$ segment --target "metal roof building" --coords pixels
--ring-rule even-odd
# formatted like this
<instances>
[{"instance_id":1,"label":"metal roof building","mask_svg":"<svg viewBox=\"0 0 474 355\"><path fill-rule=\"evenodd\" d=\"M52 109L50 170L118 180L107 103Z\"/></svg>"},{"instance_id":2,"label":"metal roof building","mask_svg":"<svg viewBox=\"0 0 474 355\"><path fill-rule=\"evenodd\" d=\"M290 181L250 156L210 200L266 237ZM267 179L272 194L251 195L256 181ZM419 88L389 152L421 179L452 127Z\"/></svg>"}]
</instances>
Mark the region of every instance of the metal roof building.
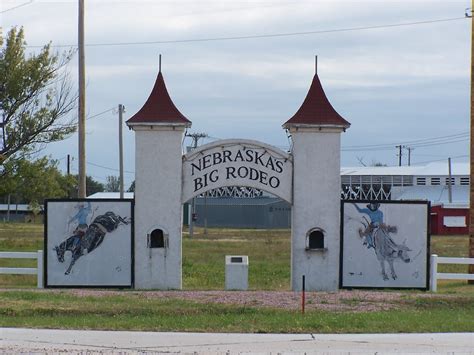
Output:
<instances>
[{"instance_id":1,"label":"metal roof building","mask_svg":"<svg viewBox=\"0 0 474 355\"><path fill-rule=\"evenodd\" d=\"M434 204L449 203L448 193L449 189L449 169L447 163L434 162L423 166L359 167L341 167L341 198L348 199L403 200L416 199L429 200ZM469 201L469 163L453 163L451 167L451 188L453 204L467 205ZM242 198L250 198L268 196L264 193L257 193L251 189L236 187L228 187L219 190L208 192L208 198L228 198L238 204L237 199ZM88 198L119 198L119 193L111 193L101 192L93 195ZM125 198L133 198L133 193L126 193Z\"/></svg>"},{"instance_id":2,"label":"metal roof building","mask_svg":"<svg viewBox=\"0 0 474 355\"><path fill-rule=\"evenodd\" d=\"M453 202L462 203L468 203L469 177L469 163L453 163L451 167L451 180L449 180L449 168L447 163L435 162L422 166L382 167L365 167L341 168L342 198L347 199L369 199L382 200L405 199L427 199L433 202L445 203L449 202L447 197L450 184L452 190Z\"/></svg>"}]
</instances>

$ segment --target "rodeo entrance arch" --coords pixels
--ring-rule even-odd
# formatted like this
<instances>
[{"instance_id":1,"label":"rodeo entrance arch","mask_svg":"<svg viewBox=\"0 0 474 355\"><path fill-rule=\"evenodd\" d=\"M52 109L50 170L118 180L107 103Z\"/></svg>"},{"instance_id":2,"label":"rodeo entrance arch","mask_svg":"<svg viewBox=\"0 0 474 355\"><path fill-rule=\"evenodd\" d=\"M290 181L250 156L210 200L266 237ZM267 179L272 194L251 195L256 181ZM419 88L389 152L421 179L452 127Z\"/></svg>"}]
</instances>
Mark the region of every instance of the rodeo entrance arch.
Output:
<instances>
[{"instance_id":1,"label":"rodeo entrance arch","mask_svg":"<svg viewBox=\"0 0 474 355\"><path fill-rule=\"evenodd\" d=\"M291 230L291 283L293 291L301 289L302 274L306 276L306 289L311 290L336 290L339 286L340 221L340 134L351 125L337 113L327 99L316 72L306 98L296 114L283 124L283 128L291 132L292 148L289 154L275 147L256 141L237 139L222 140L203 146L187 154L182 154L183 134L192 124L174 105L168 93L160 70L151 94L141 109L126 122L135 133L136 148L135 219L135 287L139 289L182 289L182 204L209 190L226 186L244 186L257 188L271 193L292 204Z\"/></svg>"}]
</instances>

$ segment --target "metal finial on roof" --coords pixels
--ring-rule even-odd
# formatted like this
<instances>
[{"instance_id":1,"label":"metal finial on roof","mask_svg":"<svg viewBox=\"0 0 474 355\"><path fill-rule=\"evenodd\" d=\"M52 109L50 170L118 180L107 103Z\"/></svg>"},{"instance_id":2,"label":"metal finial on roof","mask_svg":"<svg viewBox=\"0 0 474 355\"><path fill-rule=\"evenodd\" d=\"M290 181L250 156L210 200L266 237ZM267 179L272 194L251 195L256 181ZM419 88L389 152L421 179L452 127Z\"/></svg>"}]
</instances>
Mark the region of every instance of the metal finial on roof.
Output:
<instances>
[{"instance_id":1,"label":"metal finial on roof","mask_svg":"<svg viewBox=\"0 0 474 355\"><path fill-rule=\"evenodd\" d=\"M161 70L161 53L159 56L159 72L152 90L147 100L140 110L127 121L127 125L146 125L147 123L176 124L183 125L187 127L191 127L191 122L176 108L167 90Z\"/></svg>"},{"instance_id":2,"label":"metal finial on roof","mask_svg":"<svg viewBox=\"0 0 474 355\"><path fill-rule=\"evenodd\" d=\"M315 55L315 74L317 74L317 55Z\"/></svg>"},{"instance_id":3,"label":"metal finial on roof","mask_svg":"<svg viewBox=\"0 0 474 355\"><path fill-rule=\"evenodd\" d=\"M161 54L159 54L159 72L161 72Z\"/></svg>"},{"instance_id":4,"label":"metal finial on roof","mask_svg":"<svg viewBox=\"0 0 474 355\"><path fill-rule=\"evenodd\" d=\"M308 92L303 103L296 113L283 125L284 129L292 126L295 127L300 125L321 127L325 126L338 127L344 130L350 126L350 123L337 113L329 101L324 91L317 73L317 56L315 56L315 74Z\"/></svg>"}]
</instances>

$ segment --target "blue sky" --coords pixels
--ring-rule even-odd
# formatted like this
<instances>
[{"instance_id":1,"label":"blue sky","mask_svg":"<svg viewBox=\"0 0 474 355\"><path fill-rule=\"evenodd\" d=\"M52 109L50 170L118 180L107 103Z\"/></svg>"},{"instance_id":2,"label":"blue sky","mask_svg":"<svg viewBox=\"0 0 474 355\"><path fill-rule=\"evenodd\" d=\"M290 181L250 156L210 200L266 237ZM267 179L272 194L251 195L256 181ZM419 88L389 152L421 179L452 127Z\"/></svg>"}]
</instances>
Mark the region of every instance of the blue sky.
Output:
<instances>
[{"instance_id":1,"label":"blue sky","mask_svg":"<svg viewBox=\"0 0 474 355\"><path fill-rule=\"evenodd\" d=\"M112 1L86 0L86 103L88 115L93 116L122 104L126 107L125 120L137 112L149 95L157 75L159 53L163 55L162 70L170 95L181 112L193 122L191 132L204 132L213 138L243 138L256 139L286 149L288 141L281 125L296 112L306 95L314 73L314 55L318 55L318 73L329 100L338 112L353 125L342 137L342 166L351 166L379 162L390 165L398 165L395 145L402 144L412 147L411 164L454 157L455 161L467 161L469 122L470 41L471 20L462 18L471 1L290 1L286 0L244 1ZM23 26L29 46L42 45L50 41L54 45L74 45L77 41L77 0L2 0L0 19L4 34L13 26ZM118 175L118 114L110 111L87 121L87 173L103 183L107 175ZM454 20L405 26L391 26L373 29L329 32L293 36L214 41L140 44L150 42L333 30L401 24L442 19ZM65 170L65 155L77 156L77 135L64 141L49 145L42 153L61 160L61 168ZM134 162L134 132L124 129L126 186L133 180ZM68 66L73 82L77 82L77 55ZM77 161L73 161L73 171L77 169ZM402 161L406 165L407 149ZM446 137L438 140L429 138Z\"/></svg>"}]
</instances>

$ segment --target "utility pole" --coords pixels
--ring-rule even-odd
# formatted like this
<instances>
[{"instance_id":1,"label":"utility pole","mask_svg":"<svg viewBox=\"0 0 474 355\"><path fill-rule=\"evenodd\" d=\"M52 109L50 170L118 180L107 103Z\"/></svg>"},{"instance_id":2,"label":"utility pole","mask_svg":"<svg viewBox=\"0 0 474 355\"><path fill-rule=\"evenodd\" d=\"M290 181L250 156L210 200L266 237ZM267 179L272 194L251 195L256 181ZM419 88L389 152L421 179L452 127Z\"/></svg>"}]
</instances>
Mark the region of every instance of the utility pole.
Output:
<instances>
[{"instance_id":1,"label":"utility pole","mask_svg":"<svg viewBox=\"0 0 474 355\"><path fill-rule=\"evenodd\" d=\"M124 199L124 179L123 158L123 136L122 132L123 120L123 114L125 111L125 107L121 104L118 105L119 119L119 168L120 174L119 172L120 194L120 199Z\"/></svg>"},{"instance_id":2,"label":"utility pole","mask_svg":"<svg viewBox=\"0 0 474 355\"><path fill-rule=\"evenodd\" d=\"M207 190L204 194L204 236L206 237L208 236L208 232L207 227L208 222L207 218L208 214L207 203L207 198L208 192Z\"/></svg>"},{"instance_id":3,"label":"utility pole","mask_svg":"<svg viewBox=\"0 0 474 355\"><path fill-rule=\"evenodd\" d=\"M193 219L196 214L196 202L195 198L193 198L191 203L191 207L189 215L188 213L189 233L190 237L193 237L194 231L194 221ZM203 138L207 138L209 136L205 133L190 133L185 135L188 137L192 137L192 141L191 150L193 150L197 148L199 139ZM205 231L207 235L207 216L205 216L205 224L206 222ZM206 215L207 213L207 205L206 206ZM205 200L206 204L207 204L207 200Z\"/></svg>"},{"instance_id":4,"label":"utility pole","mask_svg":"<svg viewBox=\"0 0 474 355\"><path fill-rule=\"evenodd\" d=\"M470 189L469 232L469 257L474 259L474 20L472 16L472 11L474 8L474 0L471 0L471 4L470 15L466 9L466 17L471 17L471 65L470 110ZM469 273L474 275L474 265L469 265ZM469 280L468 284L474 284L474 280Z\"/></svg>"},{"instance_id":5,"label":"utility pole","mask_svg":"<svg viewBox=\"0 0 474 355\"><path fill-rule=\"evenodd\" d=\"M408 153L408 166L411 166L411 153L414 149L414 148L406 146L405 145L405 149L407 149Z\"/></svg>"},{"instance_id":6,"label":"utility pole","mask_svg":"<svg viewBox=\"0 0 474 355\"><path fill-rule=\"evenodd\" d=\"M7 220L9 223L10 219L10 211L11 197L11 193L8 193L7 198Z\"/></svg>"},{"instance_id":7,"label":"utility pole","mask_svg":"<svg viewBox=\"0 0 474 355\"><path fill-rule=\"evenodd\" d=\"M67 176L71 175L70 174L70 167L71 163L70 154L67 154Z\"/></svg>"},{"instance_id":8,"label":"utility pole","mask_svg":"<svg viewBox=\"0 0 474 355\"><path fill-rule=\"evenodd\" d=\"M70 154L67 154L67 174L68 178L70 176L70 172L71 160ZM69 187L68 189L68 198L72 197L71 196L71 192Z\"/></svg>"},{"instance_id":9,"label":"utility pole","mask_svg":"<svg viewBox=\"0 0 474 355\"><path fill-rule=\"evenodd\" d=\"M192 145L192 149L196 149L197 148L199 139L203 138L207 138L209 136L205 133L190 133L185 135L188 137L191 137L193 141Z\"/></svg>"},{"instance_id":10,"label":"utility pole","mask_svg":"<svg viewBox=\"0 0 474 355\"><path fill-rule=\"evenodd\" d=\"M399 166L403 165L402 164L402 148L405 147L401 145L397 145L396 148L398 148L399 152L398 154L399 160Z\"/></svg>"},{"instance_id":11,"label":"utility pole","mask_svg":"<svg viewBox=\"0 0 474 355\"><path fill-rule=\"evenodd\" d=\"M452 201L452 175L451 162L451 158L448 158L448 201L451 205Z\"/></svg>"},{"instance_id":12,"label":"utility pole","mask_svg":"<svg viewBox=\"0 0 474 355\"><path fill-rule=\"evenodd\" d=\"M78 19L78 66L79 76L78 121L78 157L79 163L78 170L79 168L78 197L81 198L86 198L86 164L85 141L85 64L84 41L84 0L79 0L79 6L78 10L79 14Z\"/></svg>"}]
</instances>

